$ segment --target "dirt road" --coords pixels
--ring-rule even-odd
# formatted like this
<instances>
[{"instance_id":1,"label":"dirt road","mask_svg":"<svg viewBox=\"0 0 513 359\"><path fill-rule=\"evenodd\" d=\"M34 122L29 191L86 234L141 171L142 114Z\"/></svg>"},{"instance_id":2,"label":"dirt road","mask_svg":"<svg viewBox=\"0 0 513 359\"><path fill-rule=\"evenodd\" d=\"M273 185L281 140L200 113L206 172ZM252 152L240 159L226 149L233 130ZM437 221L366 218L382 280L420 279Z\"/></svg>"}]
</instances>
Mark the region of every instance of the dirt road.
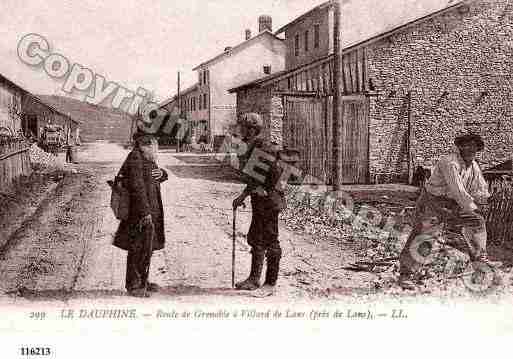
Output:
<instances>
[{"instance_id":1,"label":"dirt road","mask_svg":"<svg viewBox=\"0 0 513 359\"><path fill-rule=\"evenodd\" d=\"M26 218L7 234L1 245L0 274L3 280L0 285L0 296L4 301L57 299L62 300L104 299L117 301L136 300L125 296L124 285L126 253L112 246L111 241L118 224L109 207L110 191L106 181L114 176L129 151L117 145L104 142L98 142L81 147L79 155L80 164L73 166L77 173L68 173L64 179L46 187L41 201ZM176 302L243 303L256 301L246 292L236 292L231 289L232 200L244 188L231 169L222 165L211 155L184 153L176 154L174 150L160 150L158 164L169 172L169 180L162 185L165 214L166 246L164 250L156 252L152 260L150 279L162 286L162 291L152 297L157 300L170 298ZM361 243L348 239L319 240L313 236L291 232L282 224L280 230L280 239L284 252L276 297L258 300L262 303L337 299L365 295L374 296L387 280L395 276L393 267L384 273L354 272L342 268L358 259ZM250 255L245 236L250 222L250 207L248 202L248 207L237 212L236 279L241 280L248 275ZM395 294L403 295L400 290Z\"/></svg>"},{"instance_id":2,"label":"dirt road","mask_svg":"<svg viewBox=\"0 0 513 359\"><path fill-rule=\"evenodd\" d=\"M105 181L114 175L128 151L117 145L99 142L81 147L79 156L80 164L73 166L79 173L69 174L52 188L53 192L40 205L9 237L0 265L0 273L4 279L0 287L4 295L16 295L28 298L124 297L125 253L111 245L112 237L118 225L109 208L109 188ZM199 300L206 295L223 297L243 301L250 297L245 293L231 291L232 200L243 188L230 168L223 167L212 155L177 154L172 150L161 150L158 164L169 172L169 179L162 187L165 210L166 248L153 256L150 278L163 287L163 291L154 297L171 296L176 300ZM370 288L372 284L366 275L350 273L341 270L344 260L351 260L341 244L319 243L308 237L300 237L281 227L281 239L284 255L278 292L274 300L326 296L326 288L351 287L358 282L363 290ZM247 277L249 266L249 249L245 239L251 213L249 207L237 211L236 280Z\"/></svg>"}]
</instances>

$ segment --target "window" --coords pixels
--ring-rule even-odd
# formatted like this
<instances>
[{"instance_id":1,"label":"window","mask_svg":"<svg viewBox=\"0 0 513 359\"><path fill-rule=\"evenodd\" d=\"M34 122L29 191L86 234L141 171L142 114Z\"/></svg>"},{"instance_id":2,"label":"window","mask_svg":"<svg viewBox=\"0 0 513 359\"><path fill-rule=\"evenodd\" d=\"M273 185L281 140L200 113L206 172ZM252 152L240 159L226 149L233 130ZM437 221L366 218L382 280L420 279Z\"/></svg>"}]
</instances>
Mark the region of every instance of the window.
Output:
<instances>
[{"instance_id":1,"label":"window","mask_svg":"<svg viewBox=\"0 0 513 359\"><path fill-rule=\"evenodd\" d=\"M203 94L203 108L206 109L207 109L207 94Z\"/></svg>"},{"instance_id":2,"label":"window","mask_svg":"<svg viewBox=\"0 0 513 359\"><path fill-rule=\"evenodd\" d=\"M207 72L206 69L203 73L203 84L207 84Z\"/></svg>"},{"instance_id":3,"label":"window","mask_svg":"<svg viewBox=\"0 0 513 359\"><path fill-rule=\"evenodd\" d=\"M201 94L198 96L198 110L202 110L202 107Z\"/></svg>"},{"instance_id":4,"label":"window","mask_svg":"<svg viewBox=\"0 0 513 359\"><path fill-rule=\"evenodd\" d=\"M199 80L198 80L199 82L200 87L202 84L202 72L200 71L198 71Z\"/></svg>"},{"instance_id":5,"label":"window","mask_svg":"<svg viewBox=\"0 0 513 359\"><path fill-rule=\"evenodd\" d=\"M320 26L319 24L315 24L314 27L314 48L319 48L320 40Z\"/></svg>"},{"instance_id":6,"label":"window","mask_svg":"<svg viewBox=\"0 0 513 359\"><path fill-rule=\"evenodd\" d=\"M294 52L295 56L299 56L299 35L297 34L296 33L295 37Z\"/></svg>"},{"instance_id":7,"label":"window","mask_svg":"<svg viewBox=\"0 0 513 359\"><path fill-rule=\"evenodd\" d=\"M305 52L308 52L309 50L309 32L307 29L304 33L304 44Z\"/></svg>"},{"instance_id":8,"label":"window","mask_svg":"<svg viewBox=\"0 0 513 359\"><path fill-rule=\"evenodd\" d=\"M269 65L265 65L264 64L263 69L264 74L268 74L267 75L271 74L271 66Z\"/></svg>"},{"instance_id":9,"label":"window","mask_svg":"<svg viewBox=\"0 0 513 359\"><path fill-rule=\"evenodd\" d=\"M210 73L209 70L206 70L206 81L207 79L206 83L208 84L210 81L210 75L209 77Z\"/></svg>"}]
</instances>

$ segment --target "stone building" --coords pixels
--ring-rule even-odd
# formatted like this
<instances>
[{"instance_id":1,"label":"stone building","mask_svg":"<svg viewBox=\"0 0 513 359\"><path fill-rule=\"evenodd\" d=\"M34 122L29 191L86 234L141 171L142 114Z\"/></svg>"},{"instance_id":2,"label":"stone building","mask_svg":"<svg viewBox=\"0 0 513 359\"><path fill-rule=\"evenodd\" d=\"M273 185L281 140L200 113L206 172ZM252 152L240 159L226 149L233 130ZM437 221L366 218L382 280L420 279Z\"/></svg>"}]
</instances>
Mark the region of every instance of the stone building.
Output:
<instances>
[{"instance_id":1,"label":"stone building","mask_svg":"<svg viewBox=\"0 0 513 359\"><path fill-rule=\"evenodd\" d=\"M513 8L504 0L477 0L452 7L430 18L422 20L362 45L366 46L369 77L380 96L372 98L370 106L370 157L371 171L374 175L392 179L399 177L404 179L408 165L408 121L410 125L410 133L412 165L432 166L436 158L448 150L456 133L463 131L479 132L486 140L486 148L478 159L484 169L511 158L513 153L513 103L511 99L513 60L513 21ZM408 102L408 92L412 98Z\"/></svg>"},{"instance_id":2,"label":"stone building","mask_svg":"<svg viewBox=\"0 0 513 359\"><path fill-rule=\"evenodd\" d=\"M413 169L420 165L431 166L438 157L450 150L454 136L461 131L478 132L484 136L487 146L478 159L484 169L511 158L513 151L513 135L511 91L512 85L513 8L507 0L452 1L448 0L399 0L389 1L362 0L340 3L341 65L340 82L342 134L342 178L344 183L403 182L410 180ZM278 124L279 116L267 116L269 128L281 127L285 144L306 146L304 169L326 182L331 182L332 123L333 67L333 46L329 44L317 53L300 58L314 40L305 40L305 32L315 37L315 25L320 23L320 33L328 34L328 42L333 41L332 21L335 1L330 1L305 14L278 31L286 33L288 50L285 71L250 82L232 89L237 95L238 113L252 110L269 114L283 110L282 124ZM299 38L299 56L295 52Z\"/></svg>"}]
</instances>

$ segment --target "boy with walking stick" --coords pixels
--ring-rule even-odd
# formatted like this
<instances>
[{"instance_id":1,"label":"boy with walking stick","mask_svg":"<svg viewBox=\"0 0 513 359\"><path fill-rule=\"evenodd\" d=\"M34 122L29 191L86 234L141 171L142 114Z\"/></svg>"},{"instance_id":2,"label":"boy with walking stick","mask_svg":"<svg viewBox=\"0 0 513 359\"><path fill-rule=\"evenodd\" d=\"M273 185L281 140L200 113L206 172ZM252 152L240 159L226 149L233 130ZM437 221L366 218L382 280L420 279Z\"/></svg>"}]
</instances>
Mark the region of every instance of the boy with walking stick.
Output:
<instances>
[{"instance_id":1,"label":"boy with walking stick","mask_svg":"<svg viewBox=\"0 0 513 359\"><path fill-rule=\"evenodd\" d=\"M269 144L264 141L260 135L263 127L261 116L255 113L246 114L241 127L242 134L247 145L247 150L240 158L241 169L247 174L245 167L251 167L251 162L258 158L269 168L263 176L243 176L247 185L243 192L233 202L234 215L237 208L243 204L248 195L251 199L252 211L252 218L250 228L247 237L248 243L251 247L251 267L249 277L245 280L235 284L236 289L255 291L255 296L262 297L273 295L277 281L282 250L278 238L278 214L286 206L284 193L279 180L282 171L277 165L277 151ZM266 259L267 263L264 285L260 288L260 279L263 267L264 259ZM257 180L264 177L264 181Z\"/></svg>"}]
</instances>

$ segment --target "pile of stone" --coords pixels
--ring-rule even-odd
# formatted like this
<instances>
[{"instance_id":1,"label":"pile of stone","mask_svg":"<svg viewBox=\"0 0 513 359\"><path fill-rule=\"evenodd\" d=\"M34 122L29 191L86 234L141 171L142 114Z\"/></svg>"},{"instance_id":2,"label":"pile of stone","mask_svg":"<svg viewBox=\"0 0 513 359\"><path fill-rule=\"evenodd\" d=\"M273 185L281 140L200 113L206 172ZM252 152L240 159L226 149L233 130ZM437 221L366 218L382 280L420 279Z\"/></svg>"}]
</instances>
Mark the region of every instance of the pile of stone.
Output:
<instances>
[{"instance_id":1,"label":"pile of stone","mask_svg":"<svg viewBox=\"0 0 513 359\"><path fill-rule=\"evenodd\" d=\"M64 166L61 160L57 157L43 150L34 143L29 150L29 154L32 167L36 170L49 170L62 169Z\"/></svg>"}]
</instances>

